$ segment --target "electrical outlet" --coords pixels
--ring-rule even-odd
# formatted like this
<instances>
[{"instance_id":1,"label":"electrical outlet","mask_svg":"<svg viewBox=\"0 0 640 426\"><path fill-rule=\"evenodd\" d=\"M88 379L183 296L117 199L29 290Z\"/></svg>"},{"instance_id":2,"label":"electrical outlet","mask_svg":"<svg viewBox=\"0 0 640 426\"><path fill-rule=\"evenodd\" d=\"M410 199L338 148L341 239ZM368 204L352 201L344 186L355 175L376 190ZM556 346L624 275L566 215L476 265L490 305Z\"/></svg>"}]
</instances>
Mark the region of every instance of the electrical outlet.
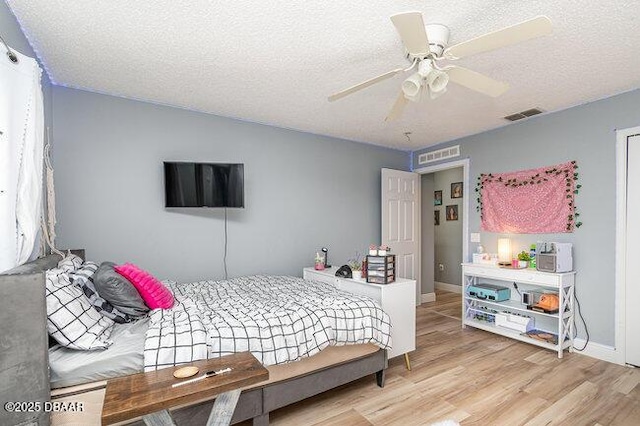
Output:
<instances>
[{"instance_id":1,"label":"electrical outlet","mask_svg":"<svg viewBox=\"0 0 640 426\"><path fill-rule=\"evenodd\" d=\"M471 233L470 236L470 241L475 243L479 243L481 242L480 237L480 233Z\"/></svg>"},{"instance_id":2,"label":"electrical outlet","mask_svg":"<svg viewBox=\"0 0 640 426\"><path fill-rule=\"evenodd\" d=\"M439 262L438 267L439 271L443 272L445 269L444 264L440 263Z\"/></svg>"}]
</instances>

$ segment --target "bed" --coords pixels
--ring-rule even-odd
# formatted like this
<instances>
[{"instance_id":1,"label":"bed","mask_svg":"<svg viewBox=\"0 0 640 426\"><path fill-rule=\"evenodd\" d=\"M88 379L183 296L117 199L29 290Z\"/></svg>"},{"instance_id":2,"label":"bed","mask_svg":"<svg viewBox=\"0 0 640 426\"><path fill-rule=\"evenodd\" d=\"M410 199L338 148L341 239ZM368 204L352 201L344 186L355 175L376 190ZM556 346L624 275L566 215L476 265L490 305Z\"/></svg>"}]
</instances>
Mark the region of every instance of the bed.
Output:
<instances>
[{"instance_id":1,"label":"bed","mask_svg":"<svg viewBox=\"0 0 640 426\"><path fill-rule=\"evenodd\" d=\"M250 350L270 371L270 380L244 389L233 417L232 423L252 419L255 425L268 424L268 412L374 373L379 387L384 385L384 371L387 366L386 348L390 347L388 316L371 300L338 291L330 285L306 281L293 277L254 276L225 281L210 281L187 284L167 283L177 299L171 310L155 310L146 318L130 323L115 325L110 337L113 343L107 350L84 353L55 345L42 355L39 363L51 366L51 380L46 382L46 401L51 386L51 399L59 401L85 401L84 413L56 413L51 417L52 424L85 423L98 422L107 379L112 377L184 363L194 359L219 356L236 351ZM171 412L178 424L205 424L213 400ZM53 263L51 259L21 268L26 275L0 277L0 285L29 277L43 287L42 267ZM309 297L301 301L294 297L303 292ZM273 331L269 336L262 335L265 329ZM186 343L192 349L183 351ZM194 326L203 333L193 332Z\"/></svg>"}]
</instances>

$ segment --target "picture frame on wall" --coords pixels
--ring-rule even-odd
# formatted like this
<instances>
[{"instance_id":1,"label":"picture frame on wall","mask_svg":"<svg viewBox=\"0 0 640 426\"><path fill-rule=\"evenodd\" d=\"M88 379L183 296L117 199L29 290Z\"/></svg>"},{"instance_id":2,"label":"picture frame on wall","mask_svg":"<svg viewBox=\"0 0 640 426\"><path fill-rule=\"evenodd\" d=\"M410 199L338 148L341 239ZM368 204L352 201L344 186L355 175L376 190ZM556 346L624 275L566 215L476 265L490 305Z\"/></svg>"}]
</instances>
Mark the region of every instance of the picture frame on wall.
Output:
<instances>
[{"instance_id":1,"label":"picture frame on wall","mask_svg":"<svg viewBox=\"0 0 640 426\"><path fill-rule=\"evenodd\" d=\"M463 197L463 182L453 182L455 183L451 183L451 197L452 199L461 198Z\"/></svg>"},{"instance_id":2,"label":"picture frame on wall","mask_svg":"<svg viewBox=\"0 0 640 426\"><path fill-rule=\"evenodd\" d=\"M435 226L439 226L440 224L440 210L434 210L434 224Z\"/></svg>"},{"instance_id":3,"label":"picture frame on wall","mask_svg":"<svg viewBox=\"0 0 640 426\"><path fill-rule=\"evenodd\" d=\"M457 221L458 219L458 205L449 205L447 206L446 207L446 220L449 221Z\"/></svg>"},{"instance_id":4,"label":"picture frame on wall","mask_svg":"<svg viewBox=\"0 0 640 426\"><path fill-rule=\"evenodd\" d=\"M439 191L434 191L434 206L438 206L442 205L442 199L443 191L441 190L437 190Z\"/></svg>"}]
</instances>

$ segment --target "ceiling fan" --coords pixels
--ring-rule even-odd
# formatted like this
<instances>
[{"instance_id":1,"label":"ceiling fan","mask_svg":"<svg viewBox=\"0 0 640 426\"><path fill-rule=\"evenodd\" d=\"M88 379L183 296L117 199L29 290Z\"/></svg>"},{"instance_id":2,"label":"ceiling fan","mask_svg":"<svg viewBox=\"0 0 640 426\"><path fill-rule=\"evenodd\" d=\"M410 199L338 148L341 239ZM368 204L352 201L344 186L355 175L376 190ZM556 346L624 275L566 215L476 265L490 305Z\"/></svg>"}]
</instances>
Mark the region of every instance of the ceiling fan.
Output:
<instances>
[{"instance_id":1,"label":"ceiling fan","mask_svg":"<svg viewBox=\"0 0 640 426\"><path fill-rule=\"evenodd\" d=\"M499 96L509 89L508 83L498 81L469 69L453 65L441 67L437 64L442 60L455 60L518 43L552 33L551 21L545 16L539 16L521 23L479 36L470 40L448 47L449 35L449 28L441 24L429 24L425 26L421 12L408 12L391 16L391 20L401 37L406 53L406 57L412 64L407 68L398 68L336 93L328 97L328 101L334 101L399 74L416 69L402 84L401 91L392 108L385 120L392 120L400 116L406 104L410 101L417 102L428 92L431 99L435 99L445 93L449 81L486 95L493 97Z\"/></svg>"}]
</instances>

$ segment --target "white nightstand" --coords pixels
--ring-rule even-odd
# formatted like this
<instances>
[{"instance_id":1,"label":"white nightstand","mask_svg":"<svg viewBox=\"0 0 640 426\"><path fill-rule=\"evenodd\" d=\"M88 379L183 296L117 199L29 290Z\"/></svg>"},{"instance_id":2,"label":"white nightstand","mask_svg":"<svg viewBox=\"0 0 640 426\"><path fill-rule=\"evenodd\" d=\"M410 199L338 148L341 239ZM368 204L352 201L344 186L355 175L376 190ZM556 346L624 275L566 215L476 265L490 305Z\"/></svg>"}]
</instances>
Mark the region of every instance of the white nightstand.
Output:
<instances>
[{"instance_id":1,"label":"white nightstand","mask_svg":"<svg viewBox=\"0 0 640 426\"><path fill-rule=\"evenodd\" d=\"M416 344L416 281L407 279L399 278L395 282L387 284L379 284L367 283L365 279L358 280L335 277L335 273L338 268L334 267L320 271L316 270L312 267L303 268L303 279L320 281L334 285L338 289L355 294L367 296L377 301L385 312L390 316L391 326L392 349L388 353L389 359L404 354L407 367L410 371L409 352L415 350Z\"/></svg>"}]
</instances>

